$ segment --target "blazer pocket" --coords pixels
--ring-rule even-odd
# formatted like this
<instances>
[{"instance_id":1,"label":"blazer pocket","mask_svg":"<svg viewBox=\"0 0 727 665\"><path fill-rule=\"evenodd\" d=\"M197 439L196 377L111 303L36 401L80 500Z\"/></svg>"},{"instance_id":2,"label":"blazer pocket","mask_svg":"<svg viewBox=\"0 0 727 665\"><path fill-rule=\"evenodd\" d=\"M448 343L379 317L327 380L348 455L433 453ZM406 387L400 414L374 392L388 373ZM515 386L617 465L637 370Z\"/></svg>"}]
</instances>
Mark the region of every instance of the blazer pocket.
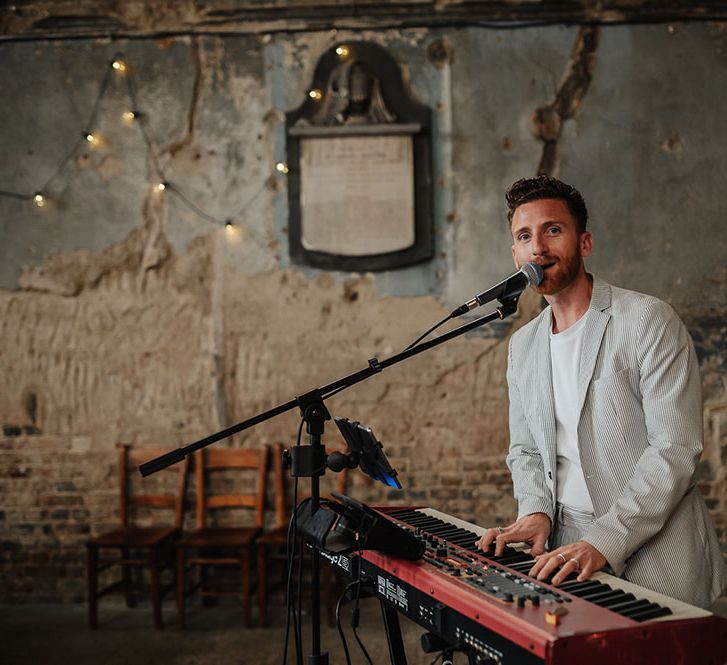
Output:
<instances>
[{"instance_id":1,"label":"blazer pocket","mask_svg":"<svg viewBox=\"0 0 727 665\"><path fill-rule=\"evenodd\" d=\"M646 432L641 396L638 383L639 379L638 369L626 368L613 374L601 377L593 382L592 405L596 430L606 434L607 438L619 447L618 457L625 456L632 460L637 460L648 443Z\"/></svg>"}]
</instances>

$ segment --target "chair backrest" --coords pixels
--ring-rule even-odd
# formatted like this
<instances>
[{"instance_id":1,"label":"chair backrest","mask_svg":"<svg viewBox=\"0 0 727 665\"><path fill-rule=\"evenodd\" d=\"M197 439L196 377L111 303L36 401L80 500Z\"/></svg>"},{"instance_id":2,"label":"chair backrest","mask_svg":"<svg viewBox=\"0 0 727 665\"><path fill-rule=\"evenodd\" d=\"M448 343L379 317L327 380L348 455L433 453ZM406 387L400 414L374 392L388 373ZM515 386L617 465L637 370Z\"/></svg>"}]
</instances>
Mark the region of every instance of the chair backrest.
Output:
<instances>
[{"instance_id":1,"label":"chair backrest","mask_svg":"<svg viewBox=\"0 0 727 665\"><path fill-rule=\"evenodd\" d=\"M170 449L146 447L133 447L129 444L121 443L117 445L119 458L120 504L120 524L125 528L131 525L138 510L144 508L153 508L172 509L174 513L174 527L181 530L184 518L186 486L189 467L189 457L178 463L158 473L175 473L177 477L173 485L169 482L159 482L160 478L152 479L142 479L138 477L137 467L142 463L169 452ZM159 485L166 485L162 489Z\"/></svg>"},{"instance_id":2,"label":"chair backrest","mask_svg":"<svg viewBox=\"0 0 727 665\"><path fill-rule=\"evenodd\" d=\"M264 520L264 504L269 448L265 447L257 449L210 448L198 451L195 456L195 469L197 500L197 528L205 528L209 511L221 508L247 508L255 510L255 526L262 528ZM256 471L256 482L249 493L220 492L214 493L215 489L212 476L218 471L243 470ZM251 486L247 483L235 482L236 486Z\"/></svg>"}]
</instances>

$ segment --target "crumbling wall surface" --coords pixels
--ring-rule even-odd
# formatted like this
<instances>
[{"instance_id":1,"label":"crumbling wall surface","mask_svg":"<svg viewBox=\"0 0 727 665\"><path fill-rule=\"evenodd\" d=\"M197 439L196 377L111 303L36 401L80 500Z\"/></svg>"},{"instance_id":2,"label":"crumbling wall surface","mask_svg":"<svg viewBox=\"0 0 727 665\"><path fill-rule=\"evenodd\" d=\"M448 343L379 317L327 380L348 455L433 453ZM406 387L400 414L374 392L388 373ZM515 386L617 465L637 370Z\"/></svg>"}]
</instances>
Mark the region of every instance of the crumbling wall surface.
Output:
<instances>
[{"instance_id":1,"label":"crumbling wall surface","mask_svg":"<svg viewBox=\"0 0 727 665\"><path fill-rule=\"evenodd\" d=\"M0 106L0 144L9 158L0 163L0 189L24 190L50 176L86 122L102 71L117 50L126 54L146 118L151 150L135 127L119 123L125 92L117 78L98 110L100 144L81 148L50 186L47 207L0 196L0 425L0 600L80 600L84 594L83 541L114 523L117 507L115 442L178 446L230 425L400 350L459 304L513 271L501 194L513 179L547 169L582 189L589 204L597 249L589 264L602 278L671 299L695 338L704 378L706 439L698 480L727 543L725 303L724 234L718 223L720 177L718 148L727 138L714 112L699 126L696 109L710 107L724 73L720 28L706 24L592 29L572 27L303 33L255 38L238 36L140 40L0 43L0 78L7 102ZM285 176L274 165L285 160L284 113L302 102L319 55L337 41L376 39L402 63L413 94L435 109L435 258L430 262L377 275L331 273L289 264ZM351 494L370 503L418 502L482 523L507 523L516 513L504 457L507 447L506 351L509 334L539 311L540 299L528 292L515 319L406 361L327 401L333 415L359 420L375 429L406 489L400 494L351 473ZM232 445L294 444L299 416L291 411L235 438ZM326 444L343 445L333 423L327 424ZM157 190L162 174L174 187Z\"/></svg>"},{"instance_id":2,"label":"crumbling wall surface","mask_svg":"<svg viewBox=\"0 0 727 665\"><path fill-rule=\"evenodd\" d=\"M120 441L174 448L195 435L218 428L212 318L209 305L210 243L201 237L181 259L168 255L163 262L146 269L141 268L144 244L136 242L138 234L114 249L118 262L105 275L98 277L98 265L104 258L79 251L25 274L26 291L0 291L0 370L5 378L0 397L0 418L5 433L0 443L0 586L4 600L28 598L47 600L82 597L83 542L91 534L114 526L118 501L115 444ZM73 297L57 294L69 272L81 283L92 273L94 286L82 286Z\"/></svg>"}]
</instances>

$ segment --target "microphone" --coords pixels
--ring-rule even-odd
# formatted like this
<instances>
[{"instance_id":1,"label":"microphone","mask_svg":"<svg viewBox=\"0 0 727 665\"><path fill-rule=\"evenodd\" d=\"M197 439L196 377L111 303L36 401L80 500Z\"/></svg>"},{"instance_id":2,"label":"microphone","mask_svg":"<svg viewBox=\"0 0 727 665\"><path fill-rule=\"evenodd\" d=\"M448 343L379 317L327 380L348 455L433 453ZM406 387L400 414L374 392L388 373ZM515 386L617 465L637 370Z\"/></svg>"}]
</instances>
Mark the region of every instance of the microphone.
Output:
<instances>
[{"instance_id":1,"label":"microphone","mask_svg":"<svg viewBox=\"0 0 727 665\"><path fill-rule=\"evenodd\" d=\"M450 319L459 316L475 308L496 299L501 302L518 297L529 285L537 286L543 281L544 275L542 268L537 264L530 262L525 264L515 273L488 290L483 292L451 312Z\"/></svg>"}]
</instances>

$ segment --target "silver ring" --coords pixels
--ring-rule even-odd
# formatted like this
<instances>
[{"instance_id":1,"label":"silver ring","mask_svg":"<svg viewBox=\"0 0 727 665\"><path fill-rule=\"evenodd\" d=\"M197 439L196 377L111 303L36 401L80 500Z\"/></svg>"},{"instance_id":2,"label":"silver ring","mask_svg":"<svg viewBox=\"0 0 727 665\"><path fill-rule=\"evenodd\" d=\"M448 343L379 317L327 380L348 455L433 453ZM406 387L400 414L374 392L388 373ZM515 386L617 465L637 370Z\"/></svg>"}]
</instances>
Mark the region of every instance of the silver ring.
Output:
<instances>
[{"instance_id":1,"label":"silver ring","mask_svg":"<svg viewBox=\"0 0 727 665\"><path fill-rule=\"evenodd\" d=\"M495 527L497 528L498 534L500 534L504 533L504 531L503 527L499 526Z\"/></svg>"},{"instance_id":2,"label":"silver ring","mask_svg":"<svg viewBox=\"0 0 727 665\"><path fill-rule=\"evenodd\" d=\"M580 563L577 558L572 558L568 561L573 562L576 564L576 571L580 572L581 568Z\"/></svg>"},{"instance_id":3,"label":"silver ring","mask_svg":"<svg viewBox=\"0 0 727 665\"><path fill-rule=\"evenodd\" d=\"M567 560L565 556L561 553L558 553L557 556L561 558L563 562L563 566L567 561Z\"/></svg>"}]
</instances>

